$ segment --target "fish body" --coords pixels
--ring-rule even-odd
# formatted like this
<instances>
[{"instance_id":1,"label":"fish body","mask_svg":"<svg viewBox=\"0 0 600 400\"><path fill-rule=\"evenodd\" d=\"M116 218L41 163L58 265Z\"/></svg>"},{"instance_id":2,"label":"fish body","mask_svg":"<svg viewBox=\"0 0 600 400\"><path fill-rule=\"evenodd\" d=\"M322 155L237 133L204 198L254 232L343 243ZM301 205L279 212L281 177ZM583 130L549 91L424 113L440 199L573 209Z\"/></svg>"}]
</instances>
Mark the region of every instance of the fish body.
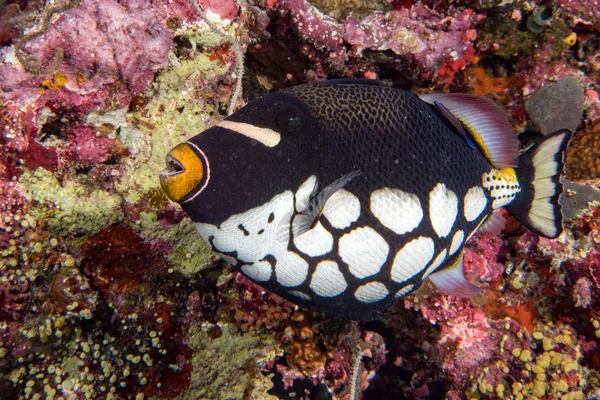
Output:
<instances>
[{"instance_id":1,"label":"fish body","mask_svg":"<svg viewBox=\"0 0 600 400\"><path fill-rule=\"evenodd\" d=\"M171 199L178 202L193 220L201 236L218 254L259 285L293 302L333 316L359 320L379 319L383 310L419 286L428 277L445 292L465 296L475 294L479 289L465 280L462 271L462 247L475 232L498 233L504 221L493 210L506 206L525 225L548 238L559 235L562 223L559 203L563 154L571 134L565 131L550 136L535 148L519 157L517 140L502 112L490 100L470 95L418 95L405 91L366 81L344 80L297 86L268 95L253 102L220 123L175 148L167 157L168 168L161 174L161 184Z\"/></svg>"}]
</instances>

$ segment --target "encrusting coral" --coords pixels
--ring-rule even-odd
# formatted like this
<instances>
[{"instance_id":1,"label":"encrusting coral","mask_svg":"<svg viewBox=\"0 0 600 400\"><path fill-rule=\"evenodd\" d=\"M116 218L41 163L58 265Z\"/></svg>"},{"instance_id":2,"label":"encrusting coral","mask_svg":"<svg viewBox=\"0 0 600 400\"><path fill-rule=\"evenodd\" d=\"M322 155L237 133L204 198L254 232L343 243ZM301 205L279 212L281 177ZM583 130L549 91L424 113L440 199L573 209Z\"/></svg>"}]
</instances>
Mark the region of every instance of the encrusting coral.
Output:
<instances>
[{"instance_id":1,"label":"encrusting coral","mask_svg":"<svg viewBox=\"0 0 600 400\"><path fill-rule=\"evenodd\" d=\"M557 240L544 239L527 231L508 215L507 230L497 237L476 237L468 244L464 260L468 279L486 289L483 296L467 300L441 294L429 283L387 311L384 320L354 325L303 310L252 283L210 252L183 211L166 199L157 178L168 149L220 121L243 102L287 86L335 77L381 78L415 92L450 91L483 94L504 105L524 146L534 142L539 133L524 105L541 87L570 76L583 89L582 120L567 156L567 176L581 184L598 186L600 16L597 1L513 2L462 0L458 2L395 0L375 9L374 3L291 0L237 1L58 0L1 2L0 7L0 343L0 397L31 399L125 398L238 399L315 398L581 399L598 397L600 374L600 207L594 203L566 222L565 232ZM545 7L552 7L552 18L540 33L527 30L526 21Z\"/></svg>"}]
</instances>

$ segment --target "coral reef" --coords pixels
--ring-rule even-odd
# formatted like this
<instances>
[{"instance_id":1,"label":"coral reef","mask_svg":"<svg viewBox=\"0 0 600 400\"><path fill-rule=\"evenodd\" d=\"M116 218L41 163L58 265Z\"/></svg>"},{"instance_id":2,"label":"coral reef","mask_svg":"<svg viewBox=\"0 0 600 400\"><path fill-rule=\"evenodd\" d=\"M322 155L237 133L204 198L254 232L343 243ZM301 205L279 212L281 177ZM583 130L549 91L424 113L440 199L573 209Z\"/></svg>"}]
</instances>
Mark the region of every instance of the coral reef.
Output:
<instances>
[{"instance_id":1,"label":"coral reef","mask_svg":"<svg viewBox=\"0 0 600 400\"><path fill-rule=\"evenodd\" d=\"M600 378L600 206L592 204L566 221L565 233L553 241L529 233L507 214L507 229L499 237L474 237L463 256L468 279L486 289L483 295L469 300L442 295L429 282L387 311L385 320L357 325L314 314L263 290L213 256L182 211L167 200L156 179L169 148L220 121L236 104L237 82L242 82L244 101L283 87L333 77L379 78L416 92L451 91L483 94L505 106L524 147L550 129L548 116L533 117L525 105L544 97L544 89L566 78L584 90L568 111L559 108L553 114L563 121L570 109L569 128L577 131L567 157L568 177L587 186L599 186L600 8L596 1L560 0L556 2L400 0L390 2L271 0L250 2L199 0L200 14L189 0L102 0L0 1L0 251L0 396L8 398L125 398L348 399L360 392L363 399L414 398L447 399L574 399L597 398ZM245 64L235 64L244 52Z\"/></svg>"},{"instance_id":2,"label":"coral reef","mask_svg":"<svg viewBox=\"0 0 600 400\"><path fill-rule=\"evenodd\" d=\"M600 125L595 123L578 134L573 141L567 153L567 173L570 178L574 180L587 180L600 178Z\"/></svg>"}]
</instances>

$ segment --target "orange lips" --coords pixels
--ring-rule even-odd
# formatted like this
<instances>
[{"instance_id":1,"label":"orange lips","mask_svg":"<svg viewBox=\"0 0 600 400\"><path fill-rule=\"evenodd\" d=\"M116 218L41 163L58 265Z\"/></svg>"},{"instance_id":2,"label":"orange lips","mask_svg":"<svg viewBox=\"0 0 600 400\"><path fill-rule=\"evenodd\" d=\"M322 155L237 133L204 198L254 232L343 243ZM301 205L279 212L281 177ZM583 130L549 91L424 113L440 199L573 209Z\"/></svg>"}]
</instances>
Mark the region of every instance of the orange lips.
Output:
<instances>
[{"instance_id":1,"label":"orange lips","mask_svg":"<svg viewBox=\"0 0 600 400\"><path fill-rule=\"evenodd\" d=\"M171 151L166 157L167 168L160 172L160 179L161 187L172 201L179 202L197 187L204 177L204 167L201 159L197 156L189 145L182 143L175 147Z\"/></svg>"}]
</instances>

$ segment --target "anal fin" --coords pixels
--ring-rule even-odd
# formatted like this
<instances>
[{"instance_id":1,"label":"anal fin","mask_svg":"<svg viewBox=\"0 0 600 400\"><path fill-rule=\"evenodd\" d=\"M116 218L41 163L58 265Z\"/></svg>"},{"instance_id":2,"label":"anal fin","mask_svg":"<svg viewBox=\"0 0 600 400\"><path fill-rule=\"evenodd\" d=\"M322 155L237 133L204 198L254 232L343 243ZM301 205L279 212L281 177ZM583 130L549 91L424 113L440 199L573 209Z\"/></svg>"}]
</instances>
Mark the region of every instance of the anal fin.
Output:
<instances>
[{"instance_id":1,"label":"anal fin","mask_svg":"<svg viewBox=\"0 0 600 400\"><path fill-rule=\"evenodd\" d=\"M447 295L451 295L466 298L481 294L484 290L481 288L467 281L467 280L464 274L463 263L463 255L461 252L454 260L453 264L446 268L437 271L429 276L429 278L440 291Z\"/></svg>"},{"instance_id":2,"label":"anal fin","mask_svg":"<svg viewBox=\"0 0 600 400\"><path fill-rule=\"evenodd\" d=\"M490 215L485 221L482 225L474 234L476 236L497 236L505 229L507 220L501 215L495 212Z\"/></svg>"}]
</instances>

